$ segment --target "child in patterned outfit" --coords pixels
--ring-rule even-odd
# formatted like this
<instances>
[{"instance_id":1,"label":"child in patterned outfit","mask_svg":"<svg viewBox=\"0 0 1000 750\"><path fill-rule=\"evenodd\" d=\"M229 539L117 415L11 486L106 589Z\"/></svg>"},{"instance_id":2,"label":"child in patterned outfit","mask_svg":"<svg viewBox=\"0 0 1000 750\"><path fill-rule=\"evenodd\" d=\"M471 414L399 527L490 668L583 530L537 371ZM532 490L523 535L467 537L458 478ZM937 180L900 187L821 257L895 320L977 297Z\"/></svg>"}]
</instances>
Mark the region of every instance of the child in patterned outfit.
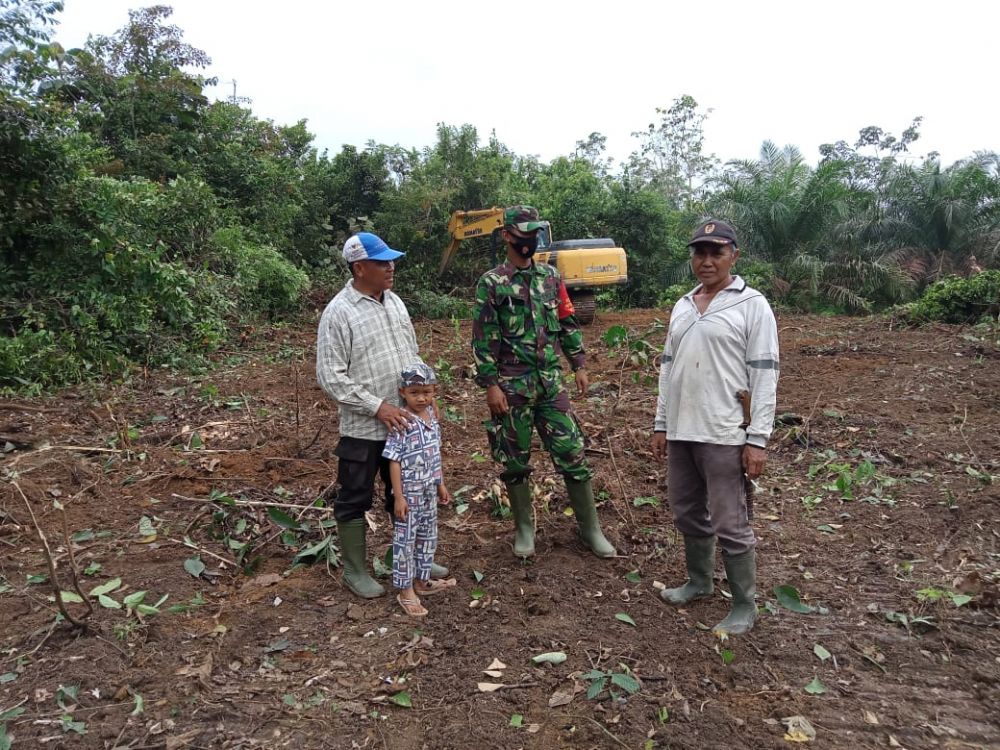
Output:
<instances>
[{"instance_id":1,"label":"child in patterned outfit","mask_svg":"<svg viewBox=\"0 0 1000 750\"><path fill-rule=\"evenodd\" d=\"M441 445L440 428L431 407L435 396L436 378L432 369L421 361L407 367L401 374L400 395L413 418L404 432L393 432L388 435L383 454L390 462L390 472L394 498L393 584L399 591L396 599L408 616L423 617L428 614L417 594L435 594L457 585L455 579L431 579L430 572L437 543L437 503L449 504L452 498L444 484L440 450Z\"/></svg>"}]
</instances>

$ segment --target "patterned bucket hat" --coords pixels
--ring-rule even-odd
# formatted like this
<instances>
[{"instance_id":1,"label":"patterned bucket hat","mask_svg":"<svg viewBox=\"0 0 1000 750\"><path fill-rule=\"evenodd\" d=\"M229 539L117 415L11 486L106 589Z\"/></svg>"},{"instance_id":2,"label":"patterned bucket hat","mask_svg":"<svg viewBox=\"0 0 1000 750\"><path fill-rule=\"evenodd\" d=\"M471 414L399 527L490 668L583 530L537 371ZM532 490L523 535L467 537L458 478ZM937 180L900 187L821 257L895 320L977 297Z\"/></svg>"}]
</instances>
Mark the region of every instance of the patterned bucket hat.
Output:
<instances>
[{"instance_id":1,"label":"patterned bucket hat","mask_svg":"<svg viewBox=\"0 0 1000 750\"><path fill-rule=\"evenodd\" d=\"M432 368L422 362L416 362L406 367L401 374L401 387L421 385L432 385L437 383L436 377Z\"/></svg>"}]
</instances>

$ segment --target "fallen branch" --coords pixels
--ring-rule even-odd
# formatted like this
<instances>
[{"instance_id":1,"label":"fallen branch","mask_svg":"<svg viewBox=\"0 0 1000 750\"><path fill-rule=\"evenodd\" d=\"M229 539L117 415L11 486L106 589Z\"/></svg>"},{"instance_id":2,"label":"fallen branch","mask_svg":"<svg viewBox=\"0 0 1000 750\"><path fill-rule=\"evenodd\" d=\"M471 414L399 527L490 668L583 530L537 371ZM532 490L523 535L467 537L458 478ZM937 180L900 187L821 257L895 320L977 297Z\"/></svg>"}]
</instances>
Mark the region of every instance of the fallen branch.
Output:
<instances>
[{"instance_id":1,"label":"fallen branch","mask_svg":"<svg viewBox=\"0 0 1000 750\"><path fill-rule=\"evenodd\" d=\"M50 583L54 593L56 605L63 617L75 627L82 630L87 629L87 625L81 620L77 620L70 614L63 601L51 549L46 536L37 521L30 502L20 486L16 481L11 481L11 483L19 493L28 511L38 535L43 545L43 549L50 575Z\"/></svg>"},{"instance_id":2,"label":"fallen branch","mask_svg":"<svg viewBox=\"0 0 1000 750\"><path fill-rule=\"evenodd\" d=\"M621 493L622 500L626 503L626 508L629 514L628 520L615 503L611 502L622 521L630 523L633 529L635 525L634 519L628 506L627 494L624 486L623 479L615 458L612 446L610 434L606 435L608 444L608 448L614 470L615 470Z\"/></svg>"},{"instance_id":3,"label":"fallen branch","mask_svg":"<svg viewBox=\"0 0 1000 750\"><path fill-rule=\"evenodd\" d=\"M166 540L195 550L202 554L212 557L228 566L236 567L236 562L231 559L227 559L219 555L201 547L189 540L181 540L173 538L167 538Z\"/></svg>"},{"instance_id":4,"label":"fallen branch","mask_svg":"<svg viewBox=\"0 0 1000 750\"><path fill-rule=\"evenodd\" d=\"M333 512L333 508L320 506L292 504L272 501L257 501L232 499L232 503L226 503L226 505L231 505L253 507L273 507L282 509L299 510L314 510L323 512L328 514ZM185 501L203 503L209 503L213 502L212 500L187 497L172 492L171 497Z\"/></svg>"},{"instance_id":5,"label":"fallen branch","mask_svg":"<svg viewBox=\"0 0 1000 750\"><path fill-rule=\"evenodd\" d=\"M44 413L57 413L63 410L61 409L49 408L33 406L25 404L10 402L2 402L0 405L0 411L18 411Z\"/></svg>"}]
</instances>

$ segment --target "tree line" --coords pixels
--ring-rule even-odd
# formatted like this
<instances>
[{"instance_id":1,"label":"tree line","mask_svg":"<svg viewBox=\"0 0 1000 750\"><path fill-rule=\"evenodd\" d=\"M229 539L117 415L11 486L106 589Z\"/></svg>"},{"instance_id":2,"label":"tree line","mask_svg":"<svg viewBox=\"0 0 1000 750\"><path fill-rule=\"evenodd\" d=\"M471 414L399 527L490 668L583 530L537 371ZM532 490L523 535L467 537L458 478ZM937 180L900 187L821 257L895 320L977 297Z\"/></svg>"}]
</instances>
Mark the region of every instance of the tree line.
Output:
<instances>
[{"instance_id":1,"label":"tree line","mask_svg":"<svg viewBox=\"0 0 1000 750\"><path fill-rule=\"evenodd\" d=\"M692 227L707 214L729 219L740 229L747 262L741 273L780 306L809 311L867 313L922 299L935 281L984 269L978 296L1000 294L1000 194L1000 156L981 152L944 167L935 153L917 159L910 150L919 137L920 117L898 136L873 125L851 139L823 146L815 167L795 147L764 143L757 159L722 163L704 148L702 127L709 114L687 95L656 111L653 123L633 133L638 147L624 163L613 165L600 132L577 141L573 152L546 162L512 152L493 134L483 139L473 126L439 124L434 144L422 149L374 143L333 153L317 150L304 121L285 126L255 116L247 100L210 101L205 95L208 54L187 44L165 5L134 10L127 25L110 36L93 35L82 49L66 50L52 32L63 3L51 0L0 0L0 389L42 389L143 366L175 365L215 350L243 324L280 318L298 311L312 289L325 295L345 277L338 251L346 236L367 228L408 253L400 289L415 315L466 316L474 280L490 263L485 243L463 246L456 263L441 277L436 272L452 210L531 202L552 222L556 238L612 237L629 252L630 284L602 295L605 306L666 306L690 287L685 242Z\"/></svg>"}]
</instances>

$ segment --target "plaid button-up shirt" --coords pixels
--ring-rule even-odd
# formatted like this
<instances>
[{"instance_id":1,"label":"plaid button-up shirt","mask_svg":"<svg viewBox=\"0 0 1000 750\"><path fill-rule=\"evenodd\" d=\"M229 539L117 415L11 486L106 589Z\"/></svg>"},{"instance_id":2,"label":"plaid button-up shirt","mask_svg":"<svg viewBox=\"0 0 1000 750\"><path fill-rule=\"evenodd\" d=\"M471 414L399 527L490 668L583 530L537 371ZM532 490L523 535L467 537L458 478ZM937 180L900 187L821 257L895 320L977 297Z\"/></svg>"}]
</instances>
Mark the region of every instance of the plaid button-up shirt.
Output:
<instances>
[{"instance_id":1,"label":"plaid button-up shirt","mask_svg":"<svg viewBox=\"0 0 1000 750\"><path fill-rule=\"evenodd\" d=\"M415 332L402 299L390 291L385 291L381 302L357 291L350 280L327 306L320 320L317 343L317 379L324 391L338 403L340 415L340 435L364 439L385 441L387 429L375 416L383 400L398 406L400 402L398 390L402 370L408 365L420 361Z\"/></svg>"}]
</instances>

